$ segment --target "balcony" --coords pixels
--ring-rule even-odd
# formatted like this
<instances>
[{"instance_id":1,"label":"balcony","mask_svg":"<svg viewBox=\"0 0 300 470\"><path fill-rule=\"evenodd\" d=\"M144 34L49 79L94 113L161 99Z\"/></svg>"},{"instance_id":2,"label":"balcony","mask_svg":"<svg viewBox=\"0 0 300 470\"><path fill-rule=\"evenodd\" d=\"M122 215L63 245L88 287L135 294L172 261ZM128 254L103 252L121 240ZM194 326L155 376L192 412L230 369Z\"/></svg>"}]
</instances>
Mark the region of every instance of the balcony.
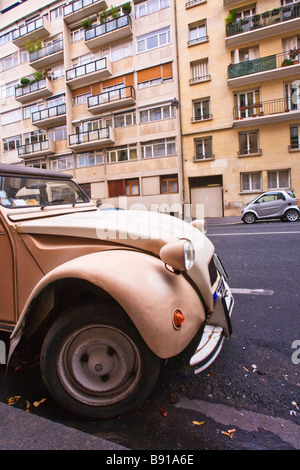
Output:
<instances>
[{"instance_id":1,"label":"balcony","mask_svg":"<svg viewBox=\"0 0 300 470\"><path fill-rule=\"evenodd\" d=\"M107 8L106 2L102 0L79 0L70 3L64 6L64 19L67 24L70 24L81 20L97 13L101 10Z\"/></svg>"},{"instance_id":2,"label":"balcony","mask_svg":"<svg viewBox=\"0 0 300 470\"><path fill-rule=\"evenodd\" d=\"M21 158L39 157L48 155L55 154L55 142L47 140L44 141L31 143L23 145L21 145L18 149L18 156Z\"/></svg>"},{"instance_id":3,"label":"balcony","mask_svg":"<svg viewBox=\"0 0 300 470\"><path fill-rule=\"evenodd\" d=\"M230 64L228 67L228 86L231 87L242 85L246 85L258 82L274 79L288 77L292 75L299 74L300 70L299 59L300 51L296 50L293 50L282 53L268 56L235 64Z\"/></svg>"},{"instance_id":4,"label":"balcony","mask_svg":"<svg viewBox=\"0 0 300 470\"><path fill-rule=\"evenodd\" d=\"M21 103L25 103L44 98L51 96L53 93L53 82L46 78L35 82L23 87L15 87L15 99Z\"/></svg>"},{"instance_id":5,"label":"balcony","mask_svg":"<svg viewBox=\"0 0 300 470\"><path fill-rule=\"evenodd\" d=\"M233 112L234 127L243 127L253 125L267 124L277 122L288 121L300 118L300 103L294 103L294 99L281 98L250 105L248 106L235 106Z\"/></svg>"},{"instance_id":6,"label":"balcony","mask_svg":"<svg viewBox=\"0 0 300 470\"><path fill-rule=\"evenodd\" d=\"M12 41L16 46L21 47L23 46L25 42L29 40L30 42L43 39L50 35L50 23L45 17L41 17L29 23L27 23L18 28L13 31L13 37Z\"/></svg>"},{"instance_id":7,"label":"balcony","mask_svg":"<svg viewBox=\"0 0 300 470\"><path fill-rule=\"evenodd\" d=\"M107 58L103 58L83 65L75 67L66 71L66 80L71 89L75 89L85 85L94 83L111 76L112 72L111 62Z\"/></svg>"},{"instance_id":8,"label":"balcony","mask_svg":"<svg viewBox=\"0 0 300 470\"><path fill-rule=\"evenodd\" d=\"M111 145L115 143L114 129L110 127L106 127L98 129L84 132L76 134L69 135L69 148L78 151L102 148L106 146Z\"/></svg>"},{"instance_id":9,"label":"balcony","mask_svg":"<svg viewBox=\"0 0 300 470\"><path fill-rule=\"evenodd\" d=\"M64 104L59 105L43 109L32 113L32 124L38 127L47 127L60 124L64 124L66 121L66 105Z\"/></svg>"},{"instance_id":10,"label":"balcony","mask_svg":"<svg viewBox=\"0 0 300 470\"><path fill-rule=\"evenodd\" d=\"M131 86L127 86L119 89L113 90L108 91L97 95L92 96L88 98L87 109L92 113L96 114L104 112L118 109L122 109L136 104L135 89Z\"/></svg>"},{"instance_id":11,"label":"balcony","mask_svg":"<svg viewBox=\"0 0 300 470\"><path fill-rule=\"evenodd\" d=\"M63 61L63 42L62 40L48 45L36 51L29 53L29 63L33 68L38 69L48 67L58 62Z\"/></svg>"},{"instance_id":12,"label":"balcony","mask_svg":"<svg viewBox=\"0 0 300 470\"><path fill-rule=\"evenodd\" d=\"M236 46L250 42L260 40L272 36L287 33L298 30L300 27L300 3L295 3L295 4L279 8L275 8L271 11L267 11L262 13L239 19L235 22L226 26L226 46L229 47Z\"/></svg>"},{"instance_id":13,"label":"balcony","mask_svg":"<svg viewBox=\"0 0 300 470\"><path fill-rule=\"evenodd\" d=\"M121 39L132 36L132 25L131 19L129 15L122 15L116 19L110 20L102 24L97 25L86 31L85 32L85 44L91 49L102 46Z\"/></svg>"}]
</instances>

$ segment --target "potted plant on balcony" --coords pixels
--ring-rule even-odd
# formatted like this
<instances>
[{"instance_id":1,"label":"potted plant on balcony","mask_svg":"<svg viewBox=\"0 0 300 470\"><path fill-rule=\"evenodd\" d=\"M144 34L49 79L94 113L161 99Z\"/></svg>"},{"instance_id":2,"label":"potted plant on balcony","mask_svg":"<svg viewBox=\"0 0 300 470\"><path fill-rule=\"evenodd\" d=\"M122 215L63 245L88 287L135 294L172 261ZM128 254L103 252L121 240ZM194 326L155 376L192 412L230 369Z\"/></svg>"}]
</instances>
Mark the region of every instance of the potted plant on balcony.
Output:
<instances>
[{"instance_id":1,"label":"potted plant on balcony","mask_svg":"<svg viewBox=\"0 0 300 470\"><path fill-rule=\"evenodd\" d=\"M225 19L225 21L226 25L230 25L236 22L237 16L236 10L232 10Z\"/></svg>"},{"instance_id":2,"label":"potted plant on balcony","mask_svg":"<svg viewBox=\"0 0 300 470\"><path fill-rule=\"evenodd\" d=\"M87 18L83 20L81 24L82 28L86 30L86 31L92 28L92 26L93 22L91 18Z\"/></svg>"},{"instance_id":3,"label":"potted plant on balcony","mask_svg":"<svg viewBox=\"0 0 300 470\"><path fill-rule=\"evenodd\" d=\"M30 85L31 82L30 79L26 78L21 78L20 81L21 82L17 84L17 88L23 88L29 85Z\"/></svg>"},{"instance_id":4,"label":"potted plant on balcony","mask_svg":"<svg viewBox=\"0 0 300 470\"><path fill-rule=\"evenodd\" d=\"M299 55L300 49L293 48L295 49L290 49L289 53L289 57L293 63L293 64L297 64L298 62Z\"/></svg>"},{"instance_id":5,"label":"potted plant on balcony","mask_svg":"<svg viewBox=\"0 0 300 470\"><path fill-rule=\"evenodd\" d=\"M104 24L106 21L109 15L109 14L108 10L104 9L99 13L99 19L101 24Z\"/></svg>"},{"instance_id":6,"label":"potted plant on balcony","mask_svg":"<svg viewBox=\"0 0 300 470\"><path fill-rule=\"evenodd\" d=\"M28 38L27 40L23 45L29 53L32 53L37 51L42 48L42 44L41 40L31 41Z\"/></svg>"},{"instance_id":7,"label":"potted plant on balcony","mask_svg":"<svg viewBox=\"0 0 300 470\"><path fill-rule=\"evenodd\" d=\"M130 14L132 9L131 2L127 2L122 5L122 11L124 15L128 15Z\"/></svg>"},{"instance_id":8,"label":"potted plant on balcony","mask_svg":"<svg viewBox=\"0 0 300 470\"><path fill-rule=\"evenodd\" d=\"M291 59L287 58L285 58L282 63L281 66L283 67L293 65L293 61Z\"/></svg>"}]
</instances>

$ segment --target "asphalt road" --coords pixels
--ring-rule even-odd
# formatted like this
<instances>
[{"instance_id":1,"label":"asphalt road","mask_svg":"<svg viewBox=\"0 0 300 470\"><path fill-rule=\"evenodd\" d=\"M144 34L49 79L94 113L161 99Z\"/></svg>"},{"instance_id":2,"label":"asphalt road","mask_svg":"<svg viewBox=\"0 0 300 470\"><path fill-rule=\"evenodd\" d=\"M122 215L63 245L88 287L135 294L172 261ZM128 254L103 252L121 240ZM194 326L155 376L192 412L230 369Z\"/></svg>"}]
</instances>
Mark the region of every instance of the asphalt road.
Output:
<instances>
[{"instance_id":1,"label":"asphalt road","mask_svg":"<svg viewBox=\"0 0 300 470\"><path fill-rule=\"evenodd\" d=\"M30 406L30 413L84 432L134 450L172 450L176 451L221 450L289 450L300 449L300 362L300 347L292 348L300 339L300 293L299 286L300 264L299 248L300 242L300 223L262 222L249 226L241 224L218 226L209 226L207 235L212 241L228 272L230 286L234 292L235 304L233 315L233 334L226 342L217 360L200 375L194 376L187 370L188 352L167 362L163 367L157 388L147 402L134 412L113 420L91 421L71 416L62 410L50 397L42 384L37 363L22 364L19 370L10 372L4 381L4 366L0 366L0 401L7 403L8 398L17 395L22 397L16 405L25 410L28 404L47 398L38 408Z\"/></svg>"}]
</instances>

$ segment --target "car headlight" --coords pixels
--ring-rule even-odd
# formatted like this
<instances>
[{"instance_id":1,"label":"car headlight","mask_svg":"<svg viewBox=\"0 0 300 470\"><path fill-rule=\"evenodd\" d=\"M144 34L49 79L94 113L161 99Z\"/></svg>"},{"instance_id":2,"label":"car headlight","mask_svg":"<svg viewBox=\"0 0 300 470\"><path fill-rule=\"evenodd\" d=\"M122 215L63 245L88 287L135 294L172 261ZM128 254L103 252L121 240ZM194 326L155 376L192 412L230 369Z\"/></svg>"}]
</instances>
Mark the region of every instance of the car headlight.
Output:
<instances>
[{"instance_id":1,"label":"car headlight","mask_svg":"<svg viewBox=\"0 0 300 470\"><path fill-rule=\"evenodd\" d=\"M183 240L178 240L167 243L160 251L160 257L163 262L168 266L172 267L176 271L187 271L193 267L195 256L195 250L193 245L191 241L187 239L181 239Z\"/></svg>"}]
</instances>

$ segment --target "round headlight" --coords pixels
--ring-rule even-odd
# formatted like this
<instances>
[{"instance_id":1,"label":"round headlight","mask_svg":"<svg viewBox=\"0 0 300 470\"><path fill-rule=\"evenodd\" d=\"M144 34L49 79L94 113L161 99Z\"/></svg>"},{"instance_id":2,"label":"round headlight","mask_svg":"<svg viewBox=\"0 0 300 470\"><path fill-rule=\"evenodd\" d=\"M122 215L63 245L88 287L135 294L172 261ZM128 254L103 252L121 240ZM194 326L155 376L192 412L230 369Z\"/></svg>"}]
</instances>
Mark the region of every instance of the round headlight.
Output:
<instances>
[{"instance_id":1,"label":"round headlight","mask_svg":"<svg viewBox=\"0 0 300 470\"><path fill-rule=\"evenodd\" d=\"M183 240L178 240L167 243L160 251L160 257L163 262L168 266L172 267L176 271L186 271L190 269L193 265L195 257L195 251L193 245L191 241L187 239L181 239Z\"/></svg>"},{"instance_id":2,"label":"round headlight","mask_svg":"<svg viewBox=\"0 0 300 470\"><path fill-rule=\"evenodd\" d=\"M191 241L187 239L184 242L184 259L186 270L187 270L191 269L194 263L195 257L195 252L194 247Z\"/></svg>"}]
</instances>

